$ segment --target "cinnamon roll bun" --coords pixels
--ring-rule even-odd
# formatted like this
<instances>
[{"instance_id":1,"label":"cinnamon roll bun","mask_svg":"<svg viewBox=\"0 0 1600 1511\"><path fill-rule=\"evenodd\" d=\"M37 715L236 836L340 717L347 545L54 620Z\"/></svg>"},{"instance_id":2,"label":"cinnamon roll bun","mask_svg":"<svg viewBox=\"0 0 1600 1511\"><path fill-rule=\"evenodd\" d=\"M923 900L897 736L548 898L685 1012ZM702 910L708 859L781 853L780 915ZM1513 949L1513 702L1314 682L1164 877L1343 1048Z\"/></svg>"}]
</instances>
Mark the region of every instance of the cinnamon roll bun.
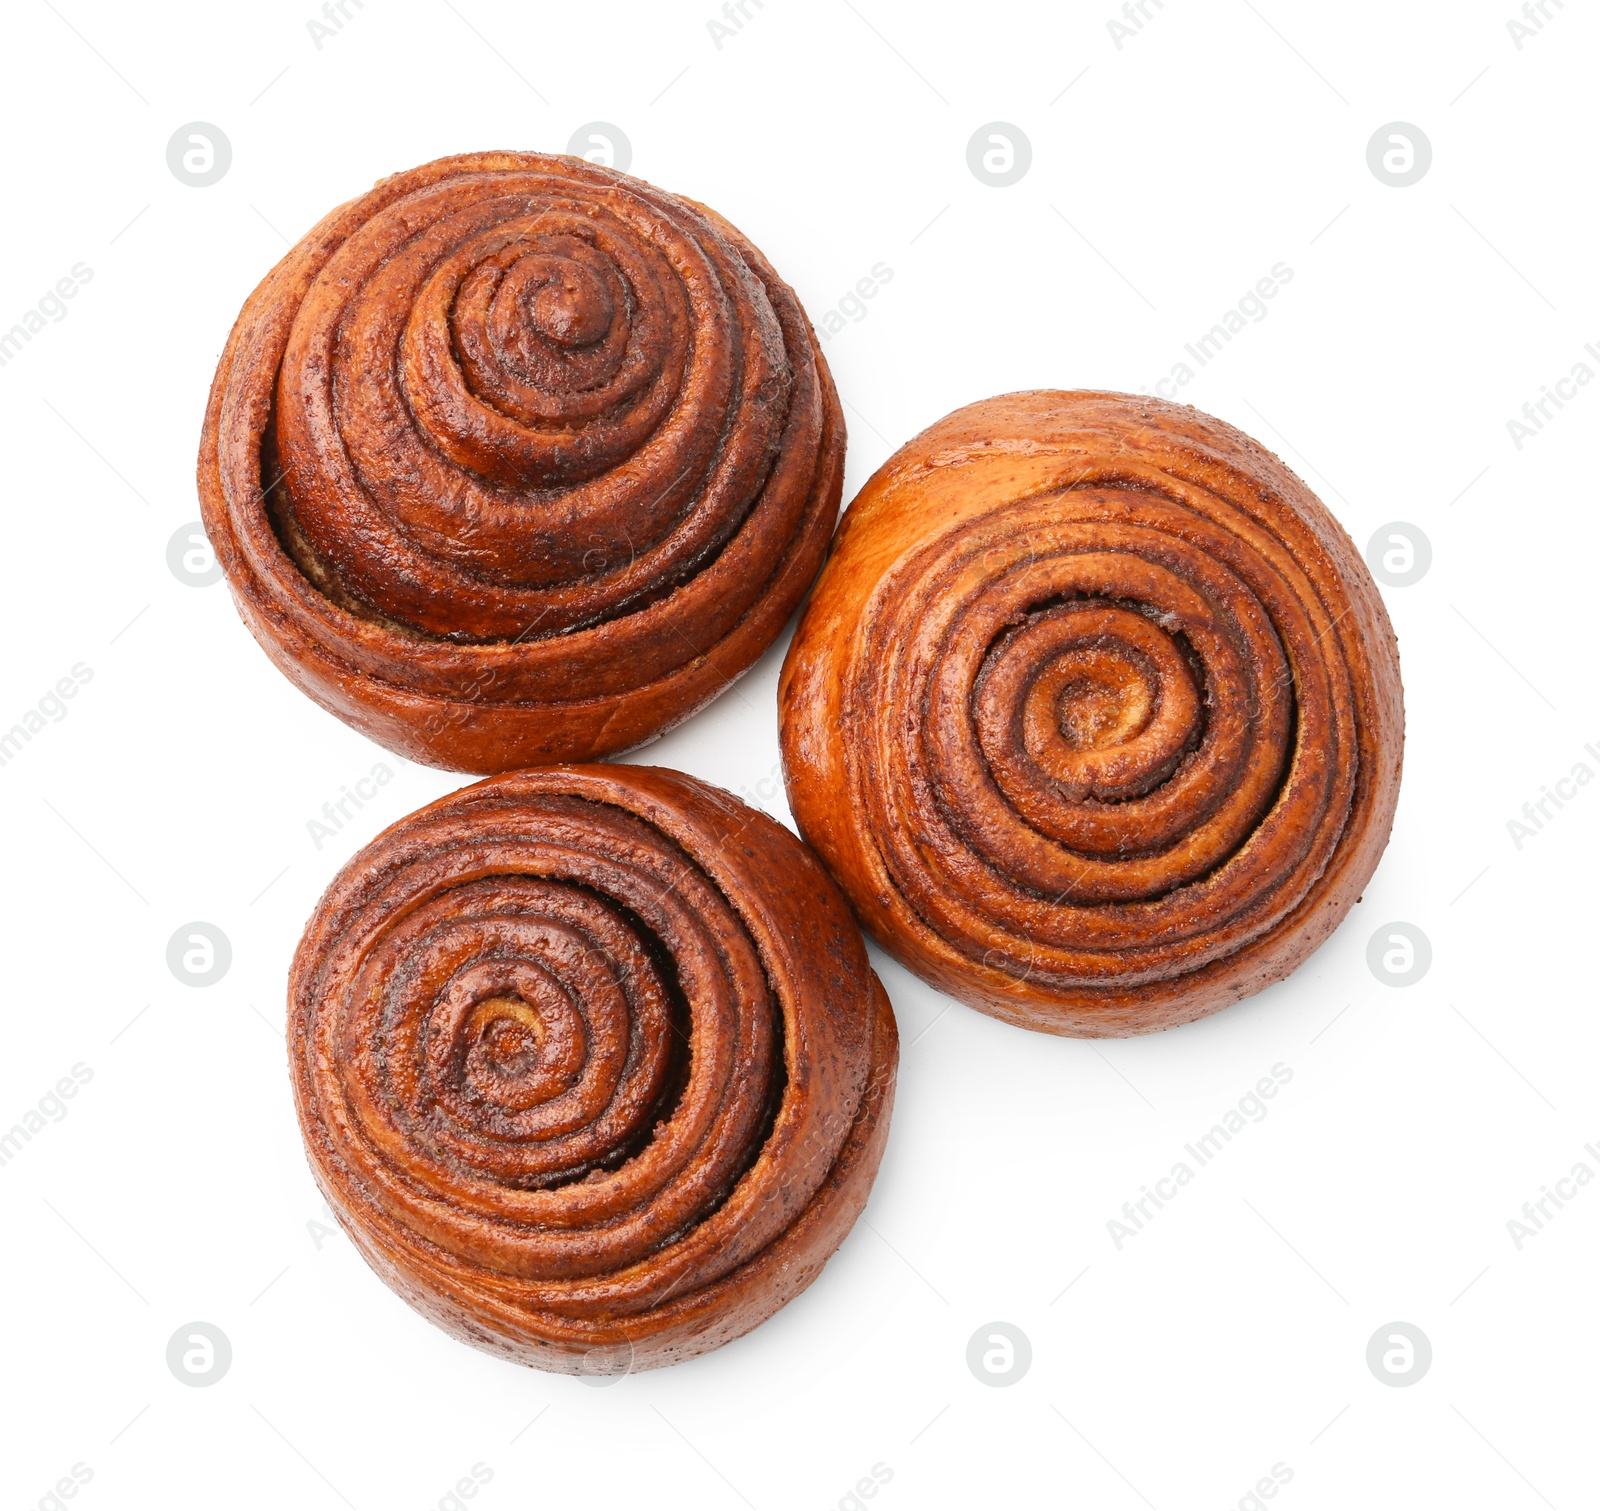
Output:
<instances>
[{"instance_id":1,"label":"cinnamon roll bun","mask_svg":"<svg viewBox=\"0 0 1600 1511\"><path fill-rule=\"evenodd\" d=\"M280 669L319 704L403 756L448 768L483 773L612 753L644 742L714 698L770 645L814 578L838 513L845 429L830 375L799 303L758 250L709 208L573 157L494 151L448 158L393 176L323 219L283 258L246 302L218 366L205 421L198 472L204 523L246 624Z\"/></svg>"},{"instance_id":2,"label":"cinnamon roll bun","mask_svg":"<svg viewBox=\"0 0 1600 1511\"><path fill-rule=\"evenodd\" d=\"M791 807L802 831L846 892L866 930L911 970L964 1002L1024 1027L1083 1036L1132 1035L1193 1020L1285 977L1330 934L1359 896L1387 843L1400 780L1404 712L1395 637L1362 558L1334 517L1276 457L1226 423L1157 399L1098 392L1008 394L957 410L899 449L853 501L786 659L780 686L782 744Z\"/></svg>"},{"instance_id":3,"label":"cinnamon roll bun","mask_svg":"<svg viewBox=\"0 0 1600 1511\"><path fill-rule=\"evenodd\" d=\"M518 1362L566 1373L620 1373L686 1360L748 1332L807 1286L849 1231L867 1198L886 1140L897 1060L896 1023L845 902L810 853L782 826L709 785L664 768L566 765L489 779L396 823L347 864L323 896L298 948L290 981L289 1053L299 1121L313 1172L339 1219L379 1276L427 1317L462 1340Z\"/></svg>"}]
</instances>

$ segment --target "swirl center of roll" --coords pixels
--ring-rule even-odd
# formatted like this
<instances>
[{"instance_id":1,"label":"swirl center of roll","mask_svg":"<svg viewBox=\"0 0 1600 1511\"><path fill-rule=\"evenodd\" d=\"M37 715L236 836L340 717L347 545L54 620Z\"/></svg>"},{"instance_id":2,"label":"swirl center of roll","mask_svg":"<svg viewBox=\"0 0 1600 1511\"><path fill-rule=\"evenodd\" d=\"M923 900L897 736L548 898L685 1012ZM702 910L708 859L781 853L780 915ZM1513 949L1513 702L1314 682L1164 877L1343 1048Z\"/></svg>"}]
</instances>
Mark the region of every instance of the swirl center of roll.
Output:
<instances>
[{"instance_id":1,"label":"swirl center of roll","mask_svg":"<svg viewBox=\"0 0 1600 1511\"><path fill-rule=\"evenodd\" d=\"M376 213L334 251L297 312L282 358L273 431L276 526L303 572L345 607L433 636L471 642L539 639L630 617L714 562L769 487L790 526L805 503L805 466L772 472L795 392L781 320L741 251L686 206L566 170L444 180Z\"/></svg>"},{"instance_id":2,"label":"swirl center of roll","mask_svg":"<svg viewBox=\"0 0 1600 1511\"><path fill-rule=\"evenodd\" d=\"M1125 743L1146 728L1156 705L1157 691L1139 666L1113 649L1107 653L1091 652L1067 658L1073 674L1055 701L1056 724L1068 744L1077 750L1096 750Z\"/></svg>"},{"instance_id":3,"label":"swirl center of roll","mask_svg":"<svg viewBox=\"0 0 1600 1511\"><path fill-rule=\"evenodd\" d=\"M1035 614L1002 635L989 650L975 686L974 710L980 745L1002 789L1016 802L1025 800L1021 789L1038 788L1041 779L1067 801L1126 799L1147 793L1168 778L1203 735L1203 705L1190 654L1139 608L1082 598Z\"/></svg>"},{"instance_id":4,"label":"swirl center of roll","mask_svg":"<svg viewBox=\"0 0 1600 1511\"><path fill-rule=\"evenodd\" d=\"M517 997L497 995L478 1004L475 1014L479 1028L478 1036L486 1056L495 1069L505 1074L525 1074L532 1064L545 1038L544 1022L537 1010Z\"/></svg>"},{"instance_id":5,"label":"swirl center of roll","mask_svg":"<svg viewBox=\"0 0 1600 1511\"><path fill-rule=\"evenodd\" d=\"M587 346L600 339L610 328L614 315L613 302L603 283L579 263L561 259L533 294L529 309L531 320L538 332L551 342L564 347Z\"/></svg>"}]
</instances>

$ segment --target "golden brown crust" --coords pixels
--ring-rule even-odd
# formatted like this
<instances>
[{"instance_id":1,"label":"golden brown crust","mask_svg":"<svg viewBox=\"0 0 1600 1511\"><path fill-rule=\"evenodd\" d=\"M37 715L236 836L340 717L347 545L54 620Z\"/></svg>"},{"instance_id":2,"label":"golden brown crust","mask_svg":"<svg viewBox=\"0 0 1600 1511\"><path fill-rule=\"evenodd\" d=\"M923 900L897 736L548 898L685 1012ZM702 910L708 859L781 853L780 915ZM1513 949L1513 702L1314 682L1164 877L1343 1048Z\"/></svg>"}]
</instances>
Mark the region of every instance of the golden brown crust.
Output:
<instances>
[{"instance_id":1,"label":"golden brown crust","mask_svg":"<svg viewBox=\"0 0 1600 1511\"><path fill-rule=\"evenodd\" d=\"M790 802L801 829L850 898L866 930L909 969L965 1002L1021 1026L1086 1037L1141 1033L1193 1020L1283 978L1326 938L1358 897L1387 843L1400 780L1404 712L1395 639L1377 589L1340 524L1278 459L1229 425L1172 403L1109 393L1038 391L1003 396L957 410L899 449L850 506L787 657L780 684L781 735Z\"/></svg>"},{"instance_id":2,"label":"golden brown crust","mask_svg":"<svg viewBox=\"0 0 1600 1511\"><path fill-rule=\"evenodd\" d=\"M526 1364L565 1373L614 1373L686 1360L748 1332L807 1286L849 1230L866 1201L886 1140L898 1052L894 1018L844 900L805 847L774 821L699 780L658 767L566 766L496 777L449 796L392 826L340 871L309 922L291 971L289 1045L297 1109L311 1167L332 1207L374 1269L411 1304L459 1339Z\"/></svg>"},{"instance_id":3,"label":"golden brown crust","mask_svg":"<svg viewBox=\"0 0 1600 1511\"><path fill-rule=\"evenodd\" d=\"M283 672L321 705L406 757L483 773L612 753L644 742L714 698L770 645L814 577L839 510L845 427L832 381L799 302L754 247L711 210L577 158L485 152L438 161L390 178L325 218L284 257L246 302L217 368L201 442L199 484L204 522L246 624Z\"/></svg>"}]
</instances>

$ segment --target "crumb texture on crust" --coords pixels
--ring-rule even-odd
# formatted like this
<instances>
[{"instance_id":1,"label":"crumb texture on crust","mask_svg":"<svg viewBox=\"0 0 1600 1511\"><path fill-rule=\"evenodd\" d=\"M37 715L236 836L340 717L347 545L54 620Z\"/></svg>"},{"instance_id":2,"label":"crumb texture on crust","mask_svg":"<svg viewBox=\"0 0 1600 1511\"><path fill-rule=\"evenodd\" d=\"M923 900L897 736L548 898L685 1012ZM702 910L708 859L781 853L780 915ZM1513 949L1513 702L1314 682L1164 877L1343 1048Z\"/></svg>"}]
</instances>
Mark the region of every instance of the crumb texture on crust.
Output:
<instances>
[{"instance_id":1,"label":"crumb texture on crust","mask_svg":"<svg viewBox=\"0 0 1600 1511\"><path fill-rule=\"evenodd\" d=\"M297 1112L312 1171L340 1220L379 1276L427 1317L474 1346L545 1370L617 1374L688 1359L750 1331L811 1282L864 1207L886 1139L898 1051L893 1016L845 902L806 848L776 822L692 777L655 767L563 766L499 777L462 790L399 822L350 861L325 893L299 945L290 980L289 1049Z\"/></svg>"},{"instance_id":2,"label":"crumb texture on crust","mask_svg":"<svg viewBox=\"0 0 1600 1511\"><path fill-rule=\"evenodd\" d=\"M392 177L323 219L283 258L246 302L216 371L203 432L198 474L204 522L246 623L277 664L318 703L407 757L479 773L608 754L645 741L715 697L770 645L816 575L839 508L845 428L832 381L800 304L757 249L711 209L570 156L485 152L440 160Z\"/></svg>"},{"instance_id":3,"label":"crumb texture on crust","mask_svg":"<svg viewBox=\"0 0 1600 1511\"><path fill-rule=\"evenodd\" d=\"M1402 693L1394 634L1371 576L1338 521L1275 456L1226 423L1161 400L1109 393L1037 391L1002 396L957 410L899 449L853 501L785 661L780 687L781 735L791 810L870 933L908 968L965 1002L1025 1027L1084 1036L1136 1034L1192 1020L1282 979L1329 935L1357 899L1386 845L1397 798L1403 739Z\"/></svg>"}]
</instances>

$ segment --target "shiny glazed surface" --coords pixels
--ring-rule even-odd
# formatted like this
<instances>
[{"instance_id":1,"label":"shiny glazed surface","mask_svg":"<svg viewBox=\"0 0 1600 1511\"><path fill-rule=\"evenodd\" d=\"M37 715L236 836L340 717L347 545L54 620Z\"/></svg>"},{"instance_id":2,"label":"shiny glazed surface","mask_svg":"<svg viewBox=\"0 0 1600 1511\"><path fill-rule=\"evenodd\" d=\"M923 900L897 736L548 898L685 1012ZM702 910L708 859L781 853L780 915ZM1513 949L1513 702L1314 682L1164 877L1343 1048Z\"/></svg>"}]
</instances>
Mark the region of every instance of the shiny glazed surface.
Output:
<instances>
[{"instance_id":1,"label":"shiny glazed surface","mask_svg":"<svg viewBox=\"0 0 1600 1511\"><path fill-rule=\"evenodd\" d=\"M779 692L786 777L794 816L876 940L916 973L965 1002L1025 1027L1085 1036L1138 1034L1191 1020L1281 979L1323 941L1357 899L1386 845L1400 781L1404 713L1395 640L1375 585L1342 527L1282 463L1232 426L1164 401L1108 393L1040 391L1003 396L959 409L899 449L852 502L786 660Z\"/></svg>"},{"instance_id":2,"label":"shiny glazed surface","mask_svg":"<svg viewBox=\"0 0 1600 1511\"><path fill-rule=\"evenodd\" d=\"M620 1373L695 1357L749 1331L807 1286L851 1228L869 1193L887 1135L898 1051L893 1015L844 900L806 849L776 822L692 777L650 766L566 766L509 775L471 786L400 821L352 859L329 888L302 937L290 980L290 1059L300 1125L313 1172L340 1220L378 1274L422 1313L462 1340L523 1363L563 1373Z\"/></svg>"},{"instance_id":3,"label":"shiny glazed surface","mask_svg":"<svg viewBox=\"0 0 1600 1511\"><path fill-rule=\"evenodd\" d=\"M710 209L573 157L485 152L440 160L392 177L329 215L293 248L246 301L215 374L202 440L198 475L204 523L246 624L286 675L323 706L403 756L482 773L612 753L645 741L714 698L770 645L814 578L838 512L845 430L833 384L799 303L757 249Z\"/></svg>"}]
</instances>

